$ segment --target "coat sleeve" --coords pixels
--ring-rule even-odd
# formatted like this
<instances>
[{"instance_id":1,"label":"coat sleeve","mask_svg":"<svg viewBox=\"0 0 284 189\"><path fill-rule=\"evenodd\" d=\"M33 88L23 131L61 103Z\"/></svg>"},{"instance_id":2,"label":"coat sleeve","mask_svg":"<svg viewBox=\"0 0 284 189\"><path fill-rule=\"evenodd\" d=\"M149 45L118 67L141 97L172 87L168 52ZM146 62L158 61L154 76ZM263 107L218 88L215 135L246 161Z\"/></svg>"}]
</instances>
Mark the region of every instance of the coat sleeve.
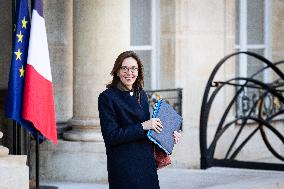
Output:
<instances>
[{"instance_id":1,"label":"coat sleeve","mask_svg":"<svg viewBox=\"0 0 284 189\"><path fill-rule=\"evenodd\" d=\"M143 105L146 109L145 110L147 113L147 118L150 119L151 117L150 118L150 113L149 109L150 105L149 107L148 97L145 91L143 90L141 93L141 100L142 98L141 103L143 103Z\"/></svg>"},{"instance_id":2,"label":"coat sleeve","mask_svg":"<svg viewBox=\"0 0 284 189\"><path fill-rule=\"evenodd\" d=\"M102 133L106 145L110 146L114 146L126 143L133 141L142 139L145 137L143 128L141 123L133 125L130 125L126 127L119 127L117 121L117 116L114 110L112 102L106 94L103 93L99 95L98 102L98 106L100 121Z\"/></svg>"}]
</instances>

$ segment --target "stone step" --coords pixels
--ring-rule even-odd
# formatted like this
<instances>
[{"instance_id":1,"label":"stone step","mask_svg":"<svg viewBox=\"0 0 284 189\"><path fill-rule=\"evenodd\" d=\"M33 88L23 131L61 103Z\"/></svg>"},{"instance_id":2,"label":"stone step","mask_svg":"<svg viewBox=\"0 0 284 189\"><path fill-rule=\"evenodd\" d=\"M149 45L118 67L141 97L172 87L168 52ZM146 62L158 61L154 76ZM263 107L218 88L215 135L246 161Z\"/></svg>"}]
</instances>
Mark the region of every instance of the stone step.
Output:
<instances>
[{"instance_id":1,"label":"stone step","mask_svg":"<svg viewBox=\"0 0 284 189\"><path fill-rule=\"evenodd\" d=\"M57 186L58 188L59 189L108 189L108 185L106 184L88 183L69 182L62 181L44 181L40 183L40 186Z\"/></svg>"},{"instance_id":2,"label":"stone step","mask_svg":"<svg viewBox=\"0 0 284 189\"><path fill-rule=\"evenodd\" d=\"M27 165L26 164L27 157L24 155L9 155L1 157L0 158L0 189L28 189L29 187L29 169Z\"/></svg>"},{"instance_id":3,"label":"stone step","mask_svg":"<svg viewBox=\"0 0 284 189\"><path fill-rule=\"evenodd\" d=\"M161 189L284 189L284 172L276 171L249 170L247 169L221 168L212 168L205 170L179 169L175 168L166 168L158 171ZM57 186L61 189L108 189L108 185L105 183L83 183L45 181L41 184Z\"/></svg>"},{"instance_id":4,"label":"stone step","mask_svg":"<svg viewBox=\"0 0 284 189\"><path fill-rule=\"evenodd\" d=\"M225 168L211 168L206 170L199 170L177 169L164 169L159 172L160 184L162 189L226 189L263 189L263 186L269 186L268 189L281 189L279 187L280 185L284 189L284 172L274 171L264 171L243 169Z\"/></svg>"},{"instance_id":5,"label":"stone step","mask_svg":"<svg viewBox=\"0 0 284 189\"><path fill-rule=\"evenodd\" d=\"M67 182L81 182L85 183L94 182L106 182L107 178L106 157L105 146L103 142L79 142L81 141L74 142L59 140L57 145L53 145L52 143L48 142L41 144L40 159L40 180L51 180ZM32 172L35 173L35 163L32 166ZM36 153L32 153L32 159L35 159L34 154Z\"/></svg>"}]
</instances>

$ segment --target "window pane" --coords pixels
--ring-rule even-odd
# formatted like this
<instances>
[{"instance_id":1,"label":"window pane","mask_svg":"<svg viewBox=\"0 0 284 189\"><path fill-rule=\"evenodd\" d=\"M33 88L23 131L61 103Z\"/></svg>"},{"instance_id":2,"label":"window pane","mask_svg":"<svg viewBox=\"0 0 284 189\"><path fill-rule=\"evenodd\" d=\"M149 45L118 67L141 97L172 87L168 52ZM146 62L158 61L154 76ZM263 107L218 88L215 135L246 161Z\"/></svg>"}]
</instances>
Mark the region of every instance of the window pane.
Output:
<instances>
[{"instance_id":1,"label":"window pane","mask_svg":"<svg viewBox=\"0 0 284 189\"><path fill-rule=\"evenodd\" d=\"M264 42L264 0L251 0L247 1L247 34L248 40L247 38L248 44L263 44Z\"/></svg>"},{"instance_id":2,"label":"window pane","mask_svg":"<svg viewBox=\"0 0 284 189\"><path fill-rule=\"evenodd\" d=\"M237 105L236 107L237 117L244 116L248 115L249 114L252 107L255 106L256 99L259 97L259 89L258 89L251 87L246 87L242 94L238 97ZM258 71L265 66L264 65L264 64L260 61L250 56L246 56L247 58L247 78L249 78ZM264 51L264 49L247 49L251 52L254 52L260 55L263 55ZM264 73L262 72L254 77L252 78L262 81L264 80ZM251 116L256 116L258 112L255 109L251 114ZM257 85L250 82L249 81L249 86L255 85ZM237 88L240 89L240 88L241 87Z\"/></svg>"},{"instance_id":3,"label":"window pane","mask_svg":"<svg viewBox=\"0 0 284 189\"><path fill-rule=\"evenodd\" d=\"M242 76L240 72L241 72L240 69L241 66L239 65L241 64L240 61L240 56L242 55L238 55L236 56L235 57L235 73L237 77L238 77ZM236 48L236 52L239 52L241 50L237 49Z\"/></svg>"},{"instance_id":4,"label":"window pane","mask_svg":"<svg viewBox=\"0 0 284 189\"><path fill-rule=\"evenodd\" d=\"M247 106L249 109L247 111L243 111L247 108L243 107L242 108L244 115L248 114L250 112L250 108L249 107L251 107L255 106L255 104L260 94L259 95L260 90L255 88L252 88L248 87L245 96L243 96L243 98L244 101L242 102L243 106ZM248 75L248 77L250 77L262 68L264 67L264 66L263 62L256 59L250 56L248 56L247 61L248 71L247 69ZM254 52L258 54L263 56L264 52L264 50L262 49L249 49L249 51ZM262 72L258 74L253 78L262 81L264 81L264 72ZM256 108L252 113L251 116L257 116L257 114L258 112ZM257 84L252 84L255 85ZM245 97L245 101L244 99Z\"/></svg>"},{"instance_id":5,"label":"window pane","mask_svg":"<svg viewBox=\"0 0 284 189\"><path fill-rule=\"evenodd\" d=\"M148 90L151 89L151 51L135 51L138 55L141 58L144 69L144 89Z\"/></svg>"},{"instance_id":6,"label":"window pane","mask_svg":"<svg viewBox=\"0 0 284 189\"><path fill-rule=\"evenodd\" d=\"M130 39L130 43L132 46L139 45L151 45L151 0L131 0L130 3L130 17L131 15L130 21L130 25L131 29L130 33L131 37Z\"/></svg>"},{"instance_id":7,"label":"window pane","mask_svg":"<svg viewBox=\"0 0 284 189\"><path fill-rule=\"evenodd\" d=\"M248 57L247 60L247 76L249 77L255 73L259 70L264 67L264 66L263 62L262 62L258 60L253 57L249 56L246 57ZM260 55L264 56L264 49L249 49L249 51L254 52ZM261 73L255 76L254 78L259 80L262 81L263 81L264 77L264 73L262 71Z\"/></svg>"},{"instance_id":8,"label":"window pane","mask_svg":"<svg viewBox=\"0 0 284 189\"><path fill-rule=\"evenodd\" d=\"M240 30L239 26L240 18L240 7L239 7L240 5L239 0L235 0L235 19L236 17L235 24L236 35L235 38L235 44L238 45L239 45L239 40Z\"/></svg>"}]
</instances>

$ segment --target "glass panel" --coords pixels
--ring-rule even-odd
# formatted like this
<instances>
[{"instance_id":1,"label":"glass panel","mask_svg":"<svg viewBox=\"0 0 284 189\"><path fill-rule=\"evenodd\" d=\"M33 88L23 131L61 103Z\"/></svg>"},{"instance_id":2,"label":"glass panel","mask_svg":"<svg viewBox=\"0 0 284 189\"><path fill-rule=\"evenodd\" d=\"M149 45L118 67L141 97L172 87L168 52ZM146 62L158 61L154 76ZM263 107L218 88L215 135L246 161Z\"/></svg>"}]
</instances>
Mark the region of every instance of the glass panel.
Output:
<instances>
[{"instance_id":1,"label":"glass panel","mask_svg":"<svg viewBox=\"0 0 284 189\"><path fill-rule=\"evenodd\" d=\"M255 104L256 100L259 96L259 90L250 86L257 85L253 83L249 82L248 85L238 98L237 103L236 109L237 117L248 115L252 107L255 107ZM262 68L264 67L264 63L250 56L244 55L247 59L247 78L251 78L251 76L257 72ZM263 82L264 79L264 72L261 72L254 77L253 78ZM264 49L248 49L249 51L254 52L258 54L263 56L264 52ZM255 109L251 112L251 116L256 116L259 112ZM239 61L237 57L236 61ZM236 88L240 90L240 87Z\"/></svg>"},{"instance_id":2,"label":"glass panel","mask_svg":"<svg viewBox=\"0 0 284 189\"><path fill-rule=\"evenodd\" d=\"M130 3L130 17L131 15L130 22L130 30L131 28L130 34L131 36L130 41L130 45L134 46L137 45L151 45L151 0L142 0L144 1L138 0L131 0Z\"/></svg>"},{"instance_id":3,"label":"glass panel","mask_svg":"<svg viewBox=\"0 0 284 189\"><path fill-rule=\"evenodd\" d=\"M264 0L250 0L248 1L247 2L247 38L248 44L263 44L264 42Z\"/></svg>"},{"instance_id":4,"label":"glass panel","mask_svg":"<svg viewBox=\"0 0 284 189\"><path fill-rule=\"evenodd\" d=\"M235 24L235 32L236 30L235 43L237 45L239 45L239 40L240 30L239 26L240 18L240 7L239 7L240 5L239 0L235 0L235 19L236 17Z\"/></svg>"},{"instance_id":5,"label":"glass panel","mask_svg":"<svg viewBox=\"0 0 284 189\"><path fill-rule=\"evenodd\" d=\"M242 55L239 55L235 56L235 69L236 67L235 71L236 69L235 75L236 73L236 77L240 77L241 76L240 65L241 64L240 61L240 56ZM236 48L236 52L239 52L241 50L237 49Z\"/></svg>"},{"instance_id":6,"label":"glass panel","mask_svg":"<svg viewBox=\"0 0 284 189\"><path fill-rule=\"evenodd\" d=\"M151 77L152 79L151 74L151 52L150 50L144 51L135 51L141 59L144 69L144 89L146 90L150 90L151 88Z\"/></svg>"},{"instance_id":7,"label":"glass panel","mask_svg":"<svg viewBox=\"0 0 284 189\"><path fill-rule=\"evenodd\" d=\"M253 57L250 56L246 56L248 57L247 60L247 76L250 77L259 70L264 67L264 66L263 62L262 62L258 60ZM264 56L264 49L248 49L248 51L254 52L260 55ZM259 73L261 74L257 74L254 78L259 80L262 81L263 81L264 77L264 72Z\"/></svg>"},{"instance_id":8,"label":"glass panel","mask_svg":"<svg viewBox=\"0 0 284 189\"><path fill-rule=\"evenodd\" d=\"M259 90L255 88L248 87L246 96L242 96L247 98L245 99L247 100L243 101L243 105L247 104L248 111L245 112L244 114L245 114L249 113L250 109L250 108L254 107L256 102L260 95L260 90ZM247 61L247 77L250 77L264 67L264 63L250 56L248 56ZM254 77L253 78L258 80L260 81L264 81L264 72L261 72ZM263 56L264 54L264 50L262 49L249 49L249 51L254 52L258 54ZM257 108L254 108L253 112L252 112L251 116L257 116L258 114ZM250 84L255 85L257 84L250 83Z\"/></svg>"}]
</instances>

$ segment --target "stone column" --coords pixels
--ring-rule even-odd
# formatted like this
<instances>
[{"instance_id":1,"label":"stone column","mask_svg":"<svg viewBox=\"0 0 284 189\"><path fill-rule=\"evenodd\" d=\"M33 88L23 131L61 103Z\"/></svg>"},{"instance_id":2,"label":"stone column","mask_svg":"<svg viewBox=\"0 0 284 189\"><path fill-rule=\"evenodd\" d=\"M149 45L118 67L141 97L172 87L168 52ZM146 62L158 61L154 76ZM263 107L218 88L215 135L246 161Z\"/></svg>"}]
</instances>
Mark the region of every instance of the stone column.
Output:
<instances>
[{"instance_id":1,"label":"stone column","mask_svg":"<svg viewBox=\"0 0 284 189\"><path fill-rule=\"evenodd\" d=\"M44 0L44 7L43 5L47 32L47 36L49 47L50 59L52 71L54 92L55 98L55 105L57 126L58 134L61 135L66 128L66 124L69 119L72 118L73 112L73 1L57 0L56 1Z\"/></svg>"},{"instance_id":2,"label":"stone column","mask_svg":"<svg viewBox=\"0 0 284 189\"><path fill-rule=\"evenodd\" d=\"M0 38L2 49L1 47L0 54L0 89L7 89L9 74L11 58L12 46L12 10L11 12L12 5L12 1L10 1L0 0L0 10L1 14L0 25Z\"/></svg>"},{"instance_id":3,"label":"stone column","mask_svg":"<svg viewBox=\"0 0 284 189\"><path fill-rule=\"evenodd\" d=\"M129 0L122 0L118 1L108 0L100 1L102 0L73 0L74 8L74 26L73 30L74 42L73 61L74 59L74 86L73 93L74 97L73 104L73 117L68 124L72 126L72 130L64 133L63 137L67 140L80 141L102 141L102 137L100 131L100 126L98 116L98 112L97 101L99 93L105 89L105 84L111 80L110 73L117 55L121 52L128 49L130 42L130 9Z\"/></svg>"}]
</instances>

